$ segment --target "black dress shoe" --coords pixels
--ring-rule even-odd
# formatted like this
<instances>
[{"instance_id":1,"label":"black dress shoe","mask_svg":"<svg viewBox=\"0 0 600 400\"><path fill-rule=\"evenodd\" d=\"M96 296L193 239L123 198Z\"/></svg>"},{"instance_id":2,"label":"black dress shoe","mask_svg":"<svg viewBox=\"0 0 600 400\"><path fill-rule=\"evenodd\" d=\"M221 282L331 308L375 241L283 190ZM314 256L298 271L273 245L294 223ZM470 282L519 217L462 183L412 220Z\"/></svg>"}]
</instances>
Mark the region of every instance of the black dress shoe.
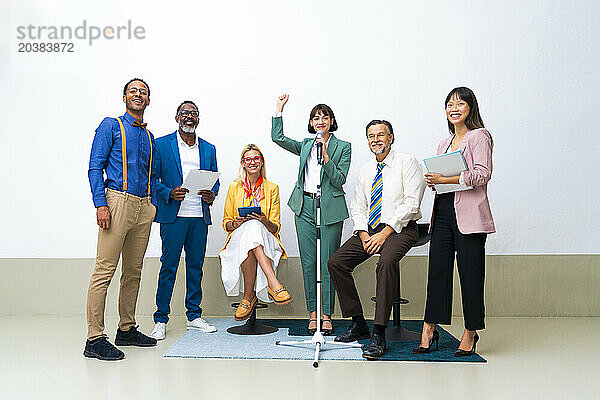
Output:
<instances>
[{"instance_id":1,"label":"black dress shoe","mask_svg":"<svg viewBox=\"0 0 600 400\"><path fill-rule=\"evenodd\" d=\"M365 324L358 324L353 322L342 335L335 337L334 341L339 342L352 342L357 340L366 339L370 338L370 332L368 326Z\"/></svg>"},{"instance_id":2,"label":"black dress shoe","mask_svg":"<svg viewBox=\"0 0 600 400\"><path fill-rule=\"evenodd\" d=\"M475 354L476 349L476 345L479 339L479 334L475 333L473 346L471 350L467 351L459 349L456 350L454 354L455 357L462 357L469 356Z\"/></svg>"},{"instance_id":3,"label":"black dress shoe","mask_svg":"<svg viewBox=\"0 0 600 400\"><path fill-rule=\"evenodd\" d=\"M115 344L119 346L128 346L149 347L156 346L157 340L143 334L136 329L138 328L134 326L127 331L123 331L117 328L117 331L115 340Z\"/></svg>"},{"instance_id":4,"label":"black dress shoe","mask_svg":"<svg viewBox=\"0 0 600 400\"><path fill-rule=\"evenodd\" d=\"M83 353L85 357L92 358L96 358L105 361L114 361L123 359L126 355L124 353L109 342L106 337L101 337L92 341L88 340L86 342L85 348Z\"/></svg>"},{"instance_id":5,"label":"black dress shoe","mask_svg":"<svg viewBox=\"0 0 600 400\"><path fill-rule=\"evenodd\" d=\"M374 360L378 359L383 356L386 349L386 343L385 338L381 335L377 334L373 334L370 342L363 350L363 357L370 360Z\"/></svg>"}]
</instances>

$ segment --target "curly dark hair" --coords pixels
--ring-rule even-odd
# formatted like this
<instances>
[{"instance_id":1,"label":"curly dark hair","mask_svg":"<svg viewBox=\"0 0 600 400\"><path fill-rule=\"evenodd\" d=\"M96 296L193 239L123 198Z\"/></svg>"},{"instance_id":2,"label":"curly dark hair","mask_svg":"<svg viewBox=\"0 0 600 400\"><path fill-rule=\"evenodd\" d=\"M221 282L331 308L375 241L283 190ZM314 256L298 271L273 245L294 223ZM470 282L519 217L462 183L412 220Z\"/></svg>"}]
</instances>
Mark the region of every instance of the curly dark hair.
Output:
<instances>
[{"instance_id":1,"label":"curly dark hair","mask_svg":"<svg viewBox=\"0 0 600 400\"><path fill-rule=\"evenodd\" d=\"M133 78L126 83L123 89L123 94L125 97L129 84L130 84L135 81L137 81L141 82L145 85L148 90L148 96L150 96L150 88L149 86L143 79L139 78Z\"/></svg>"}]
</instances>

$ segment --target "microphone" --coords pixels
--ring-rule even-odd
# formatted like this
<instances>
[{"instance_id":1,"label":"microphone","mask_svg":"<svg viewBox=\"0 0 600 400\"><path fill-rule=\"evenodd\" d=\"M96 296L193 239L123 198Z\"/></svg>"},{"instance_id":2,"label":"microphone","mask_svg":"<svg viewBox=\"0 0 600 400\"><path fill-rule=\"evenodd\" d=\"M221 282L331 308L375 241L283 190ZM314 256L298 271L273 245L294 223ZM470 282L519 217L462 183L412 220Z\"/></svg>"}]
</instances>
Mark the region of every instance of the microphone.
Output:
<instances>
[{"instance_id":1,"label":"microphone","mask_svg":"<svg viewBox=\"0 0 600 400\"><path fill-rule=\"evenodd\" d=\"M319 165L322 165L323 163L323 144L321 143L317 143L317 161ZM319 139L322 138L323 132L320 130L316 132L316 136L318 140Z\"/></svg>"}]
</instances>

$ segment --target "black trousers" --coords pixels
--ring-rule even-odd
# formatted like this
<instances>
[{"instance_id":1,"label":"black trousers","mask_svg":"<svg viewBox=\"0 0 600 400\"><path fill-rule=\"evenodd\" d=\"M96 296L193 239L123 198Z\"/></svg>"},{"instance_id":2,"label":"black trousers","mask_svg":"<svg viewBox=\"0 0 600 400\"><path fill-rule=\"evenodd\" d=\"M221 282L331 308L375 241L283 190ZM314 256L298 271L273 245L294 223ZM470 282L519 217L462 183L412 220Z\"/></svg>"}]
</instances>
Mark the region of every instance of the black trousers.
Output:
<instances>
[{"instance_id":1,"label":"black trousers","mask_svg":"<svg viewBox=\"0 0 600 400\"><path fill-rule=\"evenodd\" d=\"M374 323L384 325L388 323L393 302L396 296L399 283L399 270L398 263L418 240L418 230L416 222L412 221L399 233L392 233L385 241L380 251L380 257L376 266L376 307ZM337 293L343 317L345 318L364 314L352 274L354 268L372 256L364 250L361 239L354 234L332 255L328 262L329 273ZM386 225L381 224L374 230L369 229L370 235L381 231Z\"/></svg>"},{"instance_id":2,"label":"black trousers","mask_svg":"<svg viewBox=\"0 0 600 400\"><path fill-rule=\"evenodd\" d=\"M454 192L436 196L434 206L433 223L429 254L429 262L426 309L424 319L426 323L445 324L451 324L454 261L456 256L461 288L463 310L466 330L479 330L485 328L484 286L485 274L485 245L487 234L483 233L464 234L459 231L457 224L454 206Z\"/></svg>"}]
</instances>

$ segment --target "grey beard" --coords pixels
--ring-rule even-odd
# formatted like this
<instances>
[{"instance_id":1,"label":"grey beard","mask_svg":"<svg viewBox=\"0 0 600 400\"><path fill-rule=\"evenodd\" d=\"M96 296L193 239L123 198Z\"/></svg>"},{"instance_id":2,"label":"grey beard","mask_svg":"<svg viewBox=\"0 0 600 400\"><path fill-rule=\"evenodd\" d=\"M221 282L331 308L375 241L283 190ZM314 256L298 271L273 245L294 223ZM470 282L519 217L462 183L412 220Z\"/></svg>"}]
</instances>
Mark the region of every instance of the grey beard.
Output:
<instances>
[{"instance_id":1,"label":"grey beard","mask_svg":"<svg viewBox=\"0 0 600 400\"><path fill-rule=\"evenodd\" d=\"M195 133L195 129L197 128L193 127L181 126L181 130L186 133L191 134Z\"/></svg>"},{"instance_id":2,"label":"grey beard","mask_svg":"<svg viewBox=\"0 0 600 400\"><path fill-rule=\"evenodd\" d=\"M391 146L383 146L380 151L376 151L372 149L371 148L372 153L376 155L380 154L384 154Z\"/></svg>"}]
</instances>

